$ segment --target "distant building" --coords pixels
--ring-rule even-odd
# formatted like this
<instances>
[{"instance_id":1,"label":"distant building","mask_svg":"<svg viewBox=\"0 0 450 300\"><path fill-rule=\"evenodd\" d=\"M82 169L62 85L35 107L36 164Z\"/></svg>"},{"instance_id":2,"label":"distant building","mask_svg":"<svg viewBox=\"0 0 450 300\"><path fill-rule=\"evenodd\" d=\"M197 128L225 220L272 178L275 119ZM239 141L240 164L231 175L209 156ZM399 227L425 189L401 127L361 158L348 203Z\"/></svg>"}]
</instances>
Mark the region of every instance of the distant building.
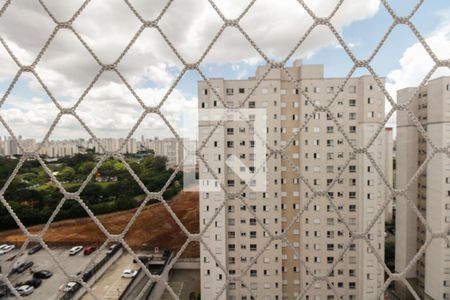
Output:
<instances>
[{"instance_id":1,"label":"distant building","mask_svg":"<svg viewBox=\"0 0 450 300\"><path fill-rule=\"evenodd\" d=\"M393 185L393 165L394 149L393 132L393 128L385 128L385 153L386 157L384 167L386 180ZM385 211L385 222L390 224L393 220L393 212L394 198L387 204ZM388 199L390 195L389 189L385 189L385 199Z\"/></svg>"},{"instance_id":2,"label":"distant building","mask_svg":"<svg viewBox=\"0 0 450 300\"><path fill-rule=\"evenodd\" d=\"M423 217L433 232L449 234L450 222L450 160L443 154L437 154L429 162L425 169L411 185L406 193L408 199L417 206L419 212ZM416 116L430 138L437 147L443 147L449 145L450 139L450 77L441 77L430 81L415 95L417 88L413 87L397 91L397 99L400 104L412 99L409 109ZM433 240L425 252L405 275L422 299L450 299L450 246L442 239L438 238ZM412 121L407 112L399 111L397 116L396 163L396 180L397 188L403 189L431 153L431 147L419 132L416 124ZM404 197L398 197L396 201L396 244L395 267L397 272L403 272L431 234L419 219ZM412 299L410 293L396 283L396 290L402 299Z\"/></svg>"},{"instance_id":3,"label":"distant building","mask_svg":"<svg viewBox=\"0 0 450 300\"><path fill-rule=\"evenodd\" d=\"M160 139L156 138L152 140L145 140L145 148L152 149L155 153L155 155L167 157L167 165L170 167L174 167L181 163L182 163L184 153L183 149L183 145L175 138L170 138Z\"/></svg>"}]
</instances>

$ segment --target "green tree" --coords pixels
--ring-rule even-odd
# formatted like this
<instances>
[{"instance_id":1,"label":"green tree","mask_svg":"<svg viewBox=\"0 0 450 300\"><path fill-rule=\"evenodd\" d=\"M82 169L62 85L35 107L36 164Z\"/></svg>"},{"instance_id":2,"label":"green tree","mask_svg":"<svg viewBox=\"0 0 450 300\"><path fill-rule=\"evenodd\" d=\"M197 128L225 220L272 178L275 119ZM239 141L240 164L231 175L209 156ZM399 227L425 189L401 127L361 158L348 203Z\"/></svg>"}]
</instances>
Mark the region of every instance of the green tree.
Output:
<instances>
[{"instance_id":1,"label":"green tree","mask_svg":"<svg viewBox=\"0 0 450 300\"><path fill-rule=\"evenodd\" d=\"M122 196L119 196L116 202L116 206L117 210L125 210L130 209L136 207L137 203L136 202L133 198L124 196L125 195L120 195Z\"/></svg>"},{"instance_id":2,"label":"green tree","mask_svg":"<svg viewBox=\"0 0 450 300\"><path fill-rule=\"evenodd\" d=\"M144 172L147 171L157 171L155 172L165 171L166 169L167 158L162 156L148 156L144 158L143 158L141 162L142 166L143 166Z\"/></svg>"},{"instance_id":3,"label":"green tree","mask_svg":"<svg viewBox=\"0 0 450 300\"><path fill-rule=\"evenodd\" d=\"M84 175L89 175L92 170L96 165L96 163L92 161L86 161L82 163L81 163L79 167L78 168L78 173Z\"/></svg>"},{"instance_id":4,"label":"green tree","mask_svg":"<svg viewBox=\"0 0 450 300\"><path fill-rule=\"evenodd\" d=\"M385 261L387 266L392 270L395 264L395 241L386 241L385 244Z\"/></svg>"},{"instance_id":5,"label":"green tree","mask_svg":"<svg viewBox=\"0 0 450 300\"><path fill-rule=\"evenodd\" d=\"M69 181L69 182L73 180L75 176L75 170L71 167L65 166L58 174L58 178L63 181Z\"/></svg>"}]
</instances>

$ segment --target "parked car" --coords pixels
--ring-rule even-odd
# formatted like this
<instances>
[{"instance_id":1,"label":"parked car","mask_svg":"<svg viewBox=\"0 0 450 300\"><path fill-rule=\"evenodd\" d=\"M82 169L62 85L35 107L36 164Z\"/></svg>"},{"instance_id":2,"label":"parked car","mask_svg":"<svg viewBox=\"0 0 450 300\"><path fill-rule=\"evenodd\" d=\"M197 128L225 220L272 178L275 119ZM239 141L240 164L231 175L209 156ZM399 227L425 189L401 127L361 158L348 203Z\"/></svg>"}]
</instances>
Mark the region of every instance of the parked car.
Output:
<instances>
[{"instance_id":1,"label":"parked car","mask_svg":"<svg viewBox=\"0 0 450 300\"><path fill-rule=\"evenodd\" d=\"M20 266L15 269L15 272L19 273L23 273L26 270L32 266L33 266L34 263L32 261L29 261L22 263Z\"/></svg>"},{"instance_id":2,"label":"parked car","mask_svg":"<svg viewBox=\"0 0 450 300\"><path fill-rule=\"evenodd\" d=\"M40 270L35 272L34 271L33 276L34 278L43 279L47 279L51 277L52 277L53 273L51 271L45 270Z\"/></svg>"},{"instance_id":3,"label":"parked car","mask_svg":"<svg viewBox=\"0 0 450 300\"><path fill-rule=\"evenodd\" d=\"M41 285L42 281L41 279L33 277L32 279L26 281L24 284L27 285L34 286L32 287L37 288Z\"/></svg>"},{"instance_id":4,"label":"parked car","mask_svg":"<svg viewBox=\"0 0 450 300\"><path fill-rule=\"evenodd\" d=\"M8 245L4 246L1 250L0 248L0 255L3 255L13 250L16 247L13 245Z\"/></svg>"},{"instance_id":5,"label":"parked car","mask_svg":"<svg viewBox=\"0 0 450 300\"><path fill-rule=\"evenodd\" d=\"M170 256L171 252L170 250L164 250L162 254L163 258L168 258Z\"/></svg>"},{"instance_id":6,"label":"parked car","mask_svg":"<svg viewBox=\"0 0 450 300\"><path fill-rule=\"evenodd\" d=\"M131 278L136 276L137 272L137 270L127 269L125 269L122 274L122 277L125 278Z\"/></svg>"},{"instance_id":7,"label":"parked car","mask_svg":"<svg viewBox=\"0 0 450 300\"><path fill-rule=\"evenodd\" d=\"M8 296L10 293L10 291L7 285L3 284L0 283L0 298Z\"/></svg>"},{"instance_id":8,"label":"parked car","mask_svg":"<svg viewBox=\"0 0 450 300\"><path fill-rule=\"evenodd\" d=\"M145 264L146 263L150 260L151 257L147 256L138 256L138 258L141 262ZM133 263L137 263L136 259L133 259Z\"/></svg>"},{"instance_id":9,"label":"parked car","mask_svg":"<svg viewBox=\"0 0 450 300\"><path fill-rule=\"evenodd\" d=\"M114 244L110 246L106 253L109 254L111 254L116 247L120 247L120 244Z\"/></svg>"},{"instance_id":10,"label":"parked car","mask_svg":"<svg viewBox=\"0 0 450 300\"><path fill-rule=\"evenodd\" d=\"M29 255L33 255L35 253L39 251L43 248L42 245L39 244L34 246L30 249L29 249L28 253Z\"/></svg>"},{"instance_id":11,"label":"parked car","mask_svg":"<svg viewBox=\"0 0 450 300\"><path fill-rule=\"evenodd\" d=\"M65 292L69 292L70 291L79 283L75 282L71 282L73 281L69 282L63 287L63 291Z\"/></svg>"},{"instance_id":12,"label":"parked car","mask_svg":"<svg viewBox=\"0 0 450 300\"><path fill-rule=\"evenodd\" d=\"M94 246L89 246L85 248L84 251L84 255L88 255L95 251L97 248Z\"/></svg>"},{"instance_id":13,"label":"parked car","mask_svg":"<svg viewBox=\"0 0 450 300\"><path fill-rule=\"evenodd\" d=\"M34 287L29 285L22 285L16 288L16 289L18 293L22 296L27 296L33 293L34 291Z\"/></svg>"},{"instance_id":14,"label":"parked car","mask_svg":"<svg viewBox=\"0 0 450 300\"><path fill-rule=\"evenodd\" d=\"M83 248L83 246L74 246L76 247L72 247L69 251L69 255L73 256L74 255L75 255L80 252Z\"/></svg>"}]
</instances>

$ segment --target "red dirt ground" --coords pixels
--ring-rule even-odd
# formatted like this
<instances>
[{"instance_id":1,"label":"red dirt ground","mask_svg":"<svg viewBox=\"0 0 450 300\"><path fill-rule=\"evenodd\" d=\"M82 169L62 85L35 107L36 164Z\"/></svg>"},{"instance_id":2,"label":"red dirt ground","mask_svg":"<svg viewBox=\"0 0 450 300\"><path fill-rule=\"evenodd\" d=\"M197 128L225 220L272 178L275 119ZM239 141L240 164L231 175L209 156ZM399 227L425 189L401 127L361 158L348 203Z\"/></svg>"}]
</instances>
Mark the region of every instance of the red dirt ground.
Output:
<instances>
[{"instance_id":1,"label":"red dirt ground","mask_svg":"<svg viewBox=\"0 0 450 300\"><path fill-rule=\"evenodd\" d=\"M169 249L178 251L186 241L187 237L162 204L158 203L144 208L125 236L125 240L132 249L158 246L161 249ZM53 222L44 237L44 241L50 246L55 245L69 245L80 244L84 245L93 244L102 244L107 238L90 218L75 219ZM182 192L169 202L169 205L189 232L198 234L199 228L198 192ZM136 209L108 214L99 215L98 219L111 234L120 234L136 211ZM25 237L19 230L12 230L8 231L0 232L0 243L20 243L24 241ZM190 244L183 253L182 257L199 257L199 244L196 242ZM43 224L27 228L32 233L37 233L42 229Z\"/></svg>"}]
</instances>

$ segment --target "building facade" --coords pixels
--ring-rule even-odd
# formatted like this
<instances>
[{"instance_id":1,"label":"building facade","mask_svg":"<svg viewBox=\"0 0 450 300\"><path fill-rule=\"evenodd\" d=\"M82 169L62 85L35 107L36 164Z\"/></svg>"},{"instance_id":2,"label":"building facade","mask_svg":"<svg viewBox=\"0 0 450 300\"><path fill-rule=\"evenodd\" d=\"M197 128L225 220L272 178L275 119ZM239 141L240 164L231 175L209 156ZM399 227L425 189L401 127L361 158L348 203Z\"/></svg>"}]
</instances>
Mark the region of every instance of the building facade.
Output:
<instances>
[{"instance_id":1,"label":"building facade","mask_svg":"<svg viewBox=\"0 0 450 300\"><path fill-rule=\"evenodd\" d=\"M425 169L410 186L406 192L407 198L418 207L419 212L427 222L433 232L448 232L450 223L450 161L444 154L437 154L430 160ZM409 109L415 114L430 138L437 147L443 147L448 145L450 141L450 77L442 77L430 81L416 93L417 88L405 88L397 92L398 103L404 103L412 98ZM441 239L434 239L425 252L406 274L407 278L420 297L424 299L450 299L450 246ZM431 148L406 112L398 112L397 123L397 139L396 144L397 150L396 163L397 167L396 178L397 187L401 189L405 188L418 169L431 154ZM399 197L396 202L396 259L395 266L397 272L402 272L429 238L431 234L419 220L416 214L410 207L404 197ZM411 299L412 295L403 287L396 285L397 293L404 299Z\"/></svg>"},{"instance_id":2,"label":"building facade","mask_svg":"<svg viewBox=\"0 0 450 300\"><path fill-rule=\"evenodd\" d=\"M384 282L383 269L377 262L373 249L384 259L384 213L373 224L368 235L373 248L359 238L349 245L350 231L361 233L365 231L386 199L386 186L367 157L362 154L352 155L352 149L340 131L339 126L354 146L365 146L377 132L384 119L384 96L371 76L351 78L346 82L344 78L323 78L323 65L303 65L298 60L288 70L290 76L280 69L267 70L267 66L258 67L255 77L244 80L209 79L214 91L203 81L198 83L199 105L199 145L207 143L200 153L208 164L200 163L200 231L209 225L203 236L206 246L201 246L201 287L202 299L215 299L220 292L220 299L293 299L304 294L306 299L315 300L338 299L325 281L317 281L312 284L314 276L328 275L338 294L345 299L378 299ZM255 172L259 166L255 166L255 129L250 122L223 121L219 126L209 118L210 112L224 107L216 93L223 99L227 107L236 107L247 98L243 109L265 110L267 144L271 149L285 148L287 158L276 152L271 155L266 164L266 191L251 190L251 182L244 180L239 171ZM392 172L384 161L392 156L392 148L386 146L386 140L392 139L392 131L382 129L369 150L378 166L387 173ZM302 92L318 105L326 105L343 86L330 108L339 127L325 111L313 113L313 107ZM238 157L244 164L239 170L231 169L226 162L230 157ZM278 239L271 240L264 227L274 235L284 234L287 240ZM326 191L329 197L313 192ZM250 186L243 190L247 182ZM259 85L251 92L260 80Z\"/></svg>"}]
</instances>

